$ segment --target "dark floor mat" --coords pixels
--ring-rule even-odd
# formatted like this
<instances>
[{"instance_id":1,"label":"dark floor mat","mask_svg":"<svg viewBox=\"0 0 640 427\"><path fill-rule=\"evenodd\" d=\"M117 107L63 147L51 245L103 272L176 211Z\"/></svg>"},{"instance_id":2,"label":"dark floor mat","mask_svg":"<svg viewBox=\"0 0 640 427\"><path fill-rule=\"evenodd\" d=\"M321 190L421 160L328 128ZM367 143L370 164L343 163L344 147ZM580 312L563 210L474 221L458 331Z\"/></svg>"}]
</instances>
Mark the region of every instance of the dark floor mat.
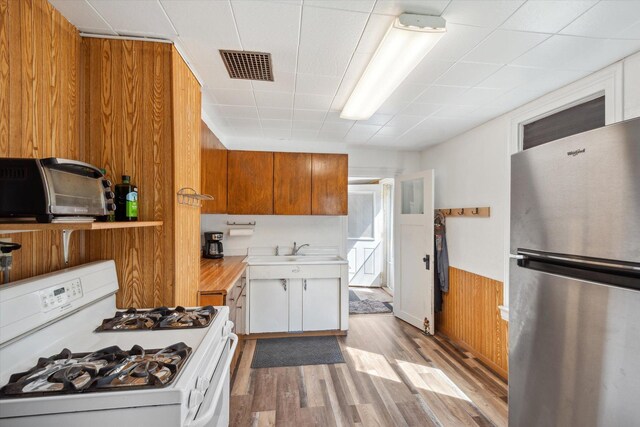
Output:
<instances>
[{"instance_id":1,"label":"dark floor mat","mask_svg":"<svg viewBox=\"0 0 640 427\"><path fill-rule=\"evenodd\" d=\"M299 337L291 338L257 339L256 346L251 368L264 368L309 365L345 363L338 341L335 336L320 336L318 337Z\"/></svg>"},{"instance_id":2,"label":"dark floor mat","mask_svg":"<svg viewBox=\"0 0 640 427\"><path fill-rule=\"evenodd\" d=\"M360 301L360 299L354 290L349 290L349 301L351 302Z\"/></svg>"},{"instance_id":3,"label":"dark floor mat","mask_svg":"<svg viewBox=\"0 0 640 427\"><path fill-rule=\"evenodd\" d=\"M389 313L393 311L393 307L390 303L377 301L375 300L366 299L364 300L354 301L350 301L349 306L349 314L364 314L385 313Z\"/></svg>"}]
</instances>

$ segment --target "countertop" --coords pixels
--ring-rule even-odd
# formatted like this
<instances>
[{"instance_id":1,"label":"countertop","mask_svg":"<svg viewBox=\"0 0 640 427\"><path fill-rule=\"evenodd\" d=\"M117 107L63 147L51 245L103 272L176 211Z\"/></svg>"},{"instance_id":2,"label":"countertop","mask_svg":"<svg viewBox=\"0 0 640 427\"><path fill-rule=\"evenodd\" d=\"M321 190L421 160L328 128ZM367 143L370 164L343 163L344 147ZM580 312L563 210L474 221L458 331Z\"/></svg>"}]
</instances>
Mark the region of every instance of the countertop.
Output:
<instances>
[{"instance_id":1,"label":"countertop","mask_svg":"<svg viewBox=\"0 0 640 427\"><path fill-rule=\"evenodd\" d=\"M245 256L226 256L221 259L209 259L201 258L200 267L200 281L199 292L202 294L226 294L228 290L232 288L235 283L242 275L246 269Z\"/></svg>"}]
</instances>

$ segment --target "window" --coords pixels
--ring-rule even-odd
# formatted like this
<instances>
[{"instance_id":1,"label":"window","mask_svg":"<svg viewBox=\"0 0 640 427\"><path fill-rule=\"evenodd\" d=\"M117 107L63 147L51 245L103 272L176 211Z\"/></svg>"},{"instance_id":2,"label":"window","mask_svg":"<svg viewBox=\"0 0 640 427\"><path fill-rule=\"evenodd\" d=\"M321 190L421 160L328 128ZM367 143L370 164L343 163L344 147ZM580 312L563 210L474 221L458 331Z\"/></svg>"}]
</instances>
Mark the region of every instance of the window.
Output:
<instances>
[{"instance_id":1,"label":"window","mask_svg":"<svg viewBox=\"0 0 640 427\"><path fill-rule=\"evenodd\" d=\"M605 126L605 96L600 96L596 98L568 108L526 124L523 127L523 151L552 141L586 131Z\"/></svg>"},{"instance_id":2,"label":"window","mask_svg":"<svg viewBox=\"0 0 640 427\"><path fill-rule=\"evenodd\" d=\"M375 193L371 192L348 192L348 204L349 208L348 217L348 239L369 239L373 240L375 237L374 232L375 212L375 201L374 199Z\"/></svg>"}]
</instances>

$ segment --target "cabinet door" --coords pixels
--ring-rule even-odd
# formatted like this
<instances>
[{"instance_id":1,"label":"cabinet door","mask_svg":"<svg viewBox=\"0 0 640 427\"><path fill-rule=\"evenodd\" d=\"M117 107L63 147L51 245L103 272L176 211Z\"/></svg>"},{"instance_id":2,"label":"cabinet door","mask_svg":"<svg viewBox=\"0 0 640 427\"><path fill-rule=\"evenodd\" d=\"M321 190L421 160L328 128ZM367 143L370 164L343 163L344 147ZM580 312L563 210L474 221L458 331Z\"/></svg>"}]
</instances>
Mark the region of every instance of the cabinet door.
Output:
<instances>
[{"instance_id":1,"label":"cabinet door","mask_svg":"<svg viewBox=\"0 0 640 427\"><path fill-rule=\"evenodd\" d=\"M236 151L229 151L227 161L228 169L228 214L249 214L268 215L273 214L273 152Z\"/></svg>"},{"instance_id":2,"label":"cabinet door","mask_svg":"<svg viewBox=\"0 0 640 427\"><path fill-rule=\"evenodd\" d=\"M249 319L249 333L276 332L288 332L289 321L288 292L288 283L278 279L262 279L258 280L250 280L249 299L249 308L250 312Z\"/></svg>"},{"instance_id":3,"label":"cabinet door","mask_svg":"<svg viewBox=\"0 0 640 427\"><path fill-rule=\"evenodd\" d=\"M336 278L330 279L303 279L303 331L332 330L336 330L340 328L340 279Z\"/></svg>"},{"instance_id":4,"label":"cabinet door","mask_svg":"<svg viewBox=\"0 0 640 427\"><path fill-rule=\"evenodd\" d=\"M282 153L278 152L274 154L274 213L277 215L311 215L311 154L301 153Z\"/></svg>"},{"instance_id":5,"label":"cabinet door","mask_svg":"<svg viewBox=\"0 0 640 427\"><path fill-rule=\"evenodd\" d=\"M348 156L345 154L312 154L312 215L347 215L348 211Z\"/></svg>"},{"instance_id":6,"label":"cabinet door","mask_svg":"<svg viewBox=\"0 0 640 427\"><path fill-rule=\"evenodd\" d=\"M201 192L213 196L215 199L208 201L203 201L202 205L201 212L206 214L223 213L227 213L227 157L228 153L226 149L211 146L211 144L205 144L203 140L203 145L201 151ZM207 129L211 136L216 137ZM203 130L203 139L206 132Z\"/></svg>"}]
</instances>

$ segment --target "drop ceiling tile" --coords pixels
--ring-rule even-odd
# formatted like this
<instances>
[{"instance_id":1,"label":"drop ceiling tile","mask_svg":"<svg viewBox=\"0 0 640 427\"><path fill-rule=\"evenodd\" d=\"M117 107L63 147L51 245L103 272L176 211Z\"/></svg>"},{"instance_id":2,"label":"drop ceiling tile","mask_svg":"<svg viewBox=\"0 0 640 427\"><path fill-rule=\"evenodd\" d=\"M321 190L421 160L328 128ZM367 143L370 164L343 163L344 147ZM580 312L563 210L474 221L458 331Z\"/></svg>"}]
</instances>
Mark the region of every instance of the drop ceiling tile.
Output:
<instances>
[{"instance_id":1,"label":"drop ceiling tile","mask_svg":"<svg viewBox=\"0 0 640 427\"><path fill-rule=\"evenodd\" d=\"M409 84L423 85L425 86L433 83L456 63L452 61L441 61L432 59L427 57L410 73L405 82Z\"/></svg>"},{"instance_id":2,"label":"drop ceiling tile","mask_svg":"<svg viewBox=\"0 0 640 427\"><path fill-rule=\"evenodd\" d=\"M319 131L323 124L323 121L296 120L294 119L292 127L296 130Z\"/></svg>"},{"instance_id":3,"label":"drop ceiling tile","mask_svg":"<svg viewBox=\"0 0 640 427\"><path fill-rule=\"evenodd\" d=\"M536 68L524 67L507 65L503 67L495 73L477 85L484 88L490 88L503 90L509 90L520 86L540 76L545 75L547 70Z\"/></svg>"},{"instance_id":4,"label":"drop ceiling tile","mask_svg":"<svg viewBox=\"0 0 640 427\"><path fill-rule=\"evenodd\" d=\"M390 127L402 129L407 130L416 125L424 119L424 116L401 115L400 114L393 117L384 127Z\"/></svg>"},{"instance_id":5,"label":"drop ceiling tile","mask_svg":"<svg viewBox=\"0 0 640 427\"><path fill-rule=\"evenodd\" d=\"M443 105L436 104L418 103L412 103L407 106L400 112L403 114L426 117L429 116L443 107Z\"/></svg>"},{"instance_id":6,"label":"drop ceiling tile","mask_svg":"<svg viewBox=\"0 0 640 427\"><path fill-rule=\"evenodd\" d=\"M377 138L379 137L388 139L392 138L396 138L402 135L408 131L408 129L401 128L388 126L383 126L373 138Z\"/></svg>"},{"instance_id":7,"label":"drop ceiling tile","mask_svg":"<svg viewBox=\"0 0 640 427\"><path fill-rule=\"evenodd\" d=\"M384 127L379 133L373 136L367 141L367 145L373 146L384 147L389 147L393 146L395 141L396 137L392 136L382 135L381 133Z\"/></svg>"},{"instance_id":8,"label":"drop ceiling tile","mask_svg":"<svg viewBox=\"0 0 640 427\"><path fill-rule=\"evenodd\" d=\"M623 39L629 39L640 40L640 22L637 23L619 33L616 37Z\"/></svg>"},{"instance_id":9,"label":"drop ceiling tile","mask_svg":"<svg viewBox=\"0 0 640 427\"><path fill-rule=\"evenodd\" d=\"M295 86L295 73L284 72L275 67L273 70L274 81L251 81L251 84L255 90L266 91L288 92L293 93Z\"/></svg>"},{"instance_id":10,"label":"drop ceiling tile","mask_svg":"<svg viewBox=\"0 0 640 427\"><path fill-rule=\"evenodd\" d=\"M505 64L509 63L543 41L551 36L547 34L501 30L496 30L468 54L464 58L465 61L499 64Z\"/></svg>"},{"instance_id":11,"label":"drop ceiling tile","mask_svg":"<svg viewBox=\"0 0 640 427\"><path fill-rule=\"evenodd\" d=\"M470 25L488 28L494 28L501 24L519 8L524 2L524 0L475 0L471 1L467 0L453 0L442 14L447 21L452 23Z\"/></svg>"},{"instance_id":12,"label":"drop ceiling tile","mask_svg":"<svg viewBox=\"0 0 640 427\"><path fill-rule=\"evenodd\" d=\"M309 94L329 96L333 97L335 94L340 83L340 78L338 77L316 75L314 74L308 74L298 73L295 89L296 94Z\"/></svg>"},{"instance_id":13,"label":"drop ceiling tile","mask_svg":"<svg viewBox=\"0 0 640 427\"><path fill-rule=\"evenodd\" d=\"M322 130L318 133L318 137L320 140L333 141L340 141L344 139L348 132L348 130Z\"/></svg>"},{"instance_id":14,"label":"drop ceiling tile","mask_svg":"<svg viewBox=\"0 0 640 427\"><path fill-rule=\"evenodd\" d=\"M258 119L258 112L255 106L250 106L224 105L219 105L218 110L219 114L223 117L230 118L237 118Z\"/></svg>"},{"instance_id":15,"label":"drop ceiling tile","mask_svg":"<svg viewBox=\"0 0 640 427\"><path fill-rule=\"evenodd\" d=\"M298 67L298 72L303 73L341 77L344 73L364 28L368 14L362 13L322 8L304 7L303 11L299 50Z\"/></svg>"},{"instance_id":16,"label":"drop ceiling tile","mask_svg":"<svg viewBox=\"0 0 640 427\"><path fill-rule=\"evenodd\" d=\"M623 0L620 1L608 0L606 1L601 1L562 30L560 34L605 38L615 38L620 33L640 21L640 2Z\"/></svg>"},{"instance_id":17,"label":"drop ceiling tile","mask_svg":"<svg viewBox=\"0 0 640 427\"><path fill-rule=\"evenodd\" d=\"M457 99L469 89L468 87L446 86L441 86L436 85L428 87L416 100L415 103L436 104L457 104Z\"/></svg>"},{"instance_id":18,"label":"drop ceiling tile","mask_svg":"<svg viewBox=\"0 0 640 427\"><path fill-rule=\"evenodd\" d=\"M387 114L381 114L378 113L374 114L367 120L362 121L358 121L358 123L363 124L374 125L383 126L389 122L393 117L393 115Z\"/></svg>"},{"instance_id":19,"label":"drop ceiling tile","mask_svg":"<svg viewBox=\"0 0 640 427\"><path fill-rule=\"evenodd\" d=\"M461 105L471 105L476 106L485 105L495 100L499 97L504 94L505 90L501 89L480 87L476 87L470 89L457 98L457 102Z\"/></svg>"},{"instance_id":20,"label":"drop ceiling tile","mask_svg":"<svg viewBox=\"0 0 640 427\"><path fill-rule=\"evenodd\" d=\"M447 24L447 32L428 54L426 55L425 60L432 60L457 61L461 58L482 41L492 30L488 28L477 27L454 24Z\"/></svg>"},{"instance_id":21,"label":"drop ceiling tile","mask_svg":"<svg viewBox=\"0 0 640 427\"><path fill-rule=\"evenodd\" d=\"M477 105L449 105L444 107L436 112L430 117L440 117L461 118L467 116L479 108Z\"/></svg>"},{"instance_id":22,"label":"drop ceiling tile","mask_svg":"<svg viewBox=\"0 0 640 427\"><path fill-rule=\"evenodd\" d=\"M367 140L381 129L381 126L371 125L366 125L357 123L353 125L353 126L347 134L345 138L345 142L364 142Z\"/></svg>"},{"instance_id":23,"label":"drop ceiling tile","mask_svg":"<svg viewBox=\"0 0 640 427\"><path fill-rule=\"evenodd\" d=\"M281 108L272 108L262 107L257 110L261 119L268 119L287 120L291 120L293 113L291 109Z\"/></svg>"},{"instance_id":24,"label":"drop ceiling tile","mask_svg":"<svg viewBox=\"0 0 640 427\"><path fill-rule=\"evenodd\" d=\"M321 110L326 111L330 108L333 98L332 96L315 95L311 94L295 93L295 108L298 109Z\"/></svg>"},{"instance_id":25,"label":"drop ceiling tile","mask_svg":"<svg viewBox=\"0 0 640 427\"><path fill-rule=\"evenodd\" d=\"M282 120L262 119L261 121L262 129L291 129L292 127L292 121L290 120Z\"/></svg>"},{"instance_id":26,"label":"drop ceiling tile","mask_svg":"<svg viewBox=\"0 0 640 427\"><path fill-rule=\"evenodd\" d=\"M314 121L322 123L325 119L326 111L320 110L308 110L294 109L293 114L294 120L299 121L297 120L304 121Z\"/></svg>"},{"instance_id":27,"label":"drop ceiling tile","mask_svg":"<svg viewBox=\"0 0 640 427\"><path fill-rule=\"evenodd\" d=\"M232 7L243 50L266 52L271 52L274 69L280 72L295 72L296 56L300 24L300 18L301 6L296 4L278 3L259 1L244 0L240 1L232 1Z\"/></svg>"},{"instance_id":28,"label":"drop ceiling tile","mask_svg":"<svg viewBox=\"0 0 640 427\"><path fill-rule=\"evenodd\" d=\"M318 132L316 131L310 130L296 129L292 129L291 134L293 140L309 141L316 140L318 136Z\"/></svg>"},{"instance_id":29,"label":"drop ceiling tile","mask_svg":"<svg viewBox=\"0 0 640 427\"><path fill-rule=\"evenodd\" d=\"M490 64L467 62L459 62L440 77L435 83L439 85L450 86L474 86L478 83L497 71L502 66L497 64Z\"/></svg>"},{"instance_id":30,"label":"drop ceiling tile","mask_svg":"<svg viewBox=\"0 0 640 427\"><path fill-rule=\"evenodd\" d=\"M291 130L289 129L263 129L263 131L262 132L265 138L271 138L279 140L287 140L291 139Z\"/></svg>"},{"instance_id":31,"label":"drop ceiling tile","mask_svg":"<svg viewBox=\"0 0 640 427\"><path fill-rule=\"evenodd\" d=\"M408 13L434 15L438 16L442 14L442 13L449 3L449 0L379 0L376 4L372 13L379 14L383 14L397 16L403 13Z\"/></svg>"},{"instance_id":32,"label":"drop ceiling tile","mask_svg":"<svg viewBox=\"0 0 640 427\"><path fill-rule=\"evenodd\" d=\"M352 124L356 121L344 119L340 117L341 112L335 111L329 111L326 116L325 121L328 122L350 123Z\"/></svg>"},{"instance_id":33,"label":"drop ceiling tile","mask_svg":"<svg viewBox=\"0 0 640 427\"><path fill-rule=\"evenodd\" d=\"M561 30L579 16L591 7L596 4L598 0L589 0L585 1L575 0L554 0L552 6L546 1L528 1L511 16L506 21L501 28L512 30L537 32L546 33L555 33Z\"/></svg>"},{"instance_id":34,"label":"drop ceiling tile","mask_svg":"<svg viewBox=\"0 0 640 427\"><path fill-rule=\"evenodd\" d=\"M85 1L71 0L51 0L50 2L65 18L82 31L92 33L118 35L101 16Z\"/></svg>"},{"instance_id":35,"label":"drop ceiling tile","mask_svg":"<svg viewBox=\"0 0 640 427\"><path fill-rule=\"evenodd\" d=\"M325 8L368 13L372 10L375 0L304 0L304 7L320 7Z\"/></svg>"},{"instance_id":36,"label":"drop ceiling tile","mask_svg":"<svg viewBox=\"0 0 640 427\"><path fill-rule=\"evenodd\" d=\"M256 100L258 107L281 108L292 108L293 102L293 94L286 92L264 91L260 91L256 90L254 92Z\"/></svg>"},{"instance_id":37,"label":"drop ceiling tile","mask_svg":"<svg viewBox=\"0 0 640 427\"><path fill-rule=\"evenodd\" d=\"M603 40L590 38L560 35L554 35L515 60L512 64L516 65L536 67L552 69L577 70L596 71L598 58L594 54Z\"/></svg>"},{"instance_id":38,"label":"drop ceiling tile","mask_svg":"<svg viewBox=\"0 0 640 427\"><path fill-rule=\"evenodd\" d=\"M110 25L119 35L143 35L155 37L161 37L172 38L177 35L163 8L157 0L139 0L135 1L123 0L89 0L89 2L96 10Z\"/></svg>"},{"instance_id":39,"label":"drop ceiling tile","mask_svg":"<svg viewBox=\"0 0 640 427\"><path fill-rule=\"evenodd\" d=\"M350 130L354 123L350 121L338 122L325 122L320 131L323 132L344 132L345 134Z\"/></svg>"},{"instance_id":40,"label":"drop ceiling tile","mask_svg":"<svg viewBox=\"0 0 640 427\"><path fill-rule=\"evenodd\" d=\"M242 49L235 28L234 21L229 2L190 0L162 0L161 4L179 33L180 44L184 46L193 57L194 62L210 67L219 66L224 67L218 49L231 49L235 50Z\"/></svg>"},{"instance_id":41,"label":"drop ceiling tile","mask_svg":"<svg viewBox=\"0 0 640 427\"><path fill-rule=\"evenodd\" d=\"M235 129L241 130L256 129L261 129L260 120L256 119L232 118L226 118L227 122Z\"/></svg>"},{"instance_id":42,"label":"drop ceiling tile","mask_svg":"<svg viewBox=\"0 0 640 427\"><path fill-rule=\"evenodd\" d=\"M231 79L222 61L213 61L215 65L211 66L207 66L203 64L195 63L194 66L202 79L204 84L208 87L218 89L253 90L250 81L241 79Z\"/></svg>"},{"instance_id":43,"label":"drop ceiling tile","mask_svg":"<svg viewBox=\"0 0 640 427\"><path fill-rule=\"evenodd\" d=\"M256 105L252 91L244 90L213 89L211 89L210 92L214 97L217 101L218 104L229 105L240 105L251 106Z\"/></svg>"}]
</instances>

